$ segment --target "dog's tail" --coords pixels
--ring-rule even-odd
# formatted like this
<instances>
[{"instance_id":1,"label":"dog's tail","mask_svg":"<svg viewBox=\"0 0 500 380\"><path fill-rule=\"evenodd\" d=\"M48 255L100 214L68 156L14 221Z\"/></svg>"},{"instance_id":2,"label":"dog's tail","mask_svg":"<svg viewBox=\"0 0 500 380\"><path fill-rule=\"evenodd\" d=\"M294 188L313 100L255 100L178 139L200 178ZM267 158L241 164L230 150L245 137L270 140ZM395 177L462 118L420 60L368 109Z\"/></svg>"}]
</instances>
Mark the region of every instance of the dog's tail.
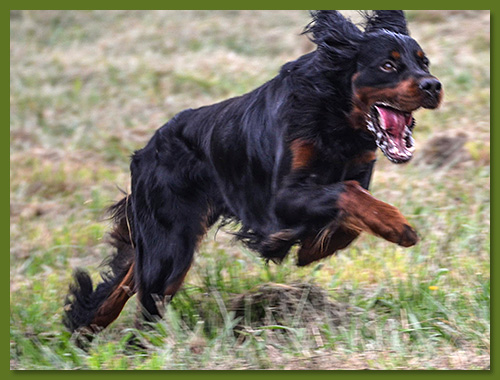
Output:
<instances>
[{"instance_id":1,"label":"dog's tail","mask_svg":"<svg viewBox=\"0 0 500 380\"><path fill-rule=\"evenodd\" d=\"M77 269L74 274L74 283L70 285L69 293L65 301L63 322L69 331L73 332L83 328L87 332L94 333L105 327L117 318L129 298L135 293L134 274L134 251L133 237L131 228L132 222L129 195L118 202L108 210L116 225L110 235L110 242L115 248L114 254L103 263L110 268L101 274L102 282L94 289L91 277L85 270Z\"/></svg>"}]
</instances>

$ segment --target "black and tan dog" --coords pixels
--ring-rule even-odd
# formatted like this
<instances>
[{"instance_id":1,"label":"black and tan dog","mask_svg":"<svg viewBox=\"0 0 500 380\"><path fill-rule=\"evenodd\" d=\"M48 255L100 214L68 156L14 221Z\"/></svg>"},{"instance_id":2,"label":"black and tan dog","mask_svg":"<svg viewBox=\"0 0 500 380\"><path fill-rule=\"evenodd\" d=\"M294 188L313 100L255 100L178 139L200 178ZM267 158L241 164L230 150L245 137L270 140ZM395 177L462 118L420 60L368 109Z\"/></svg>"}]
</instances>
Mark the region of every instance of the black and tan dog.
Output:
<instances>
[{"instance_id":1,"label":"black and tan dog","mask_svg":"<svg viewBox=\"0 0 500 380\"><path fill-rule=\"evenodd\" d=\"M281 261L293 245L299 245L298 265L305 265L328 256L350 244L363 230L405 247L416 244L418 236L398 209L373 197L368 191L377 147L394 163L410 161L414 148L412 133L415 122L412 113L421 107L433 109L439 106L442 96L441 84L429 71L429 61L419 44L409 36L403 11L377 11L365 14L364 31L335 11L312 12L313 20L305 29L317 46L316 50L284 65L276 77L250 93L209 106L183 111L159 129L145 147L134 154L131 163L132 192L112 208L116 226L111 235L116 252L109 261L110 269L95 290L87 272L77 271L67 301L64 322L71 331L83 328L92 333L110 324L119 314L127 300L137 291L144 318L152 320L161 315L163 301L176 293L191 265L197 245L209 227L219 220L236 220L243 226L237 235L241 240L268 260Z\"/></svg>"}]
</instances>

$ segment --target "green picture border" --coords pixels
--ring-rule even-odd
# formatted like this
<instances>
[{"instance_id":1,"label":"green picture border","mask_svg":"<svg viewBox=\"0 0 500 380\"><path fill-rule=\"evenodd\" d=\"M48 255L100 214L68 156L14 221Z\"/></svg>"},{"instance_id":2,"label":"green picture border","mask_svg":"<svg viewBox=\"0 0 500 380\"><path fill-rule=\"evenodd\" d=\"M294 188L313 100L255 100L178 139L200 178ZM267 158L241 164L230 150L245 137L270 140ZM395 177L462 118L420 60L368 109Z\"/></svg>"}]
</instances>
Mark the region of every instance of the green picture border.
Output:
<instances>
[{"instance_id":1,"label":"green picture border","mask_svg":"<svg viewBox=\"0 0 500 380\"><path fill-rule=\"evenodd\" d=\"M90 1L74 3L58 1L28 1L8 2L10 9L87 9L137 9L139 5L143 9L236 9L302 9L310 7L316 9L345 8L372 9L418 8L423 9L470 9L471 5L479 9L491 9L491 30L492 34L491 45L491 81L492 85L491 100L491 110L500 110L496 96L496 87L495 62L499 62L499 31L498 18L500 5L499 1L463 2L449 2L439 3L426 1L398 2L393 1L373 4L366 1L358 1L354 3L317 1L307 4L297 1L255 1L249 2L220 1L200 2L174 2L144 1L140 3L129 1L114 2ZM242 379L249 379L258 376L288 378L298 378L304 376L311 376L324 379L338 376L354 379L359 377L380 379L388 376L395 379L404 376L412 379L422 376L437 378L443 376L455 379L474 376L485 377L494 377L496 366L494 358L496 353L497 329L493 323L491 348L492 358L490 371L365 371L309 371L305 373L301 371L273 371L269 373L249 371L156 371L147 371L145 375L153 377L172 377L186 379L194 378L221 379L236 376ZM62 371L10 371L10 352L7 348L7 340L10 336L10 319L6 311L0 314L3 323L1 352L1 370L6 379L18 379L28 377L43 378L47 379L69 375ZM70 374L79 378L90 376L94 379L114 377L132 378L137 375L134 371L119 372L82 371ZM499 155L493 147L497 146L499 132L496 123L497 119L492 111L491 123L491 156L493 168L497 167ZM491 173L492 190L492 216L491 225L494 229L497 214L495 190L499 175L494 169ZM10 45L10 14L6 11L0 13L5 21L2 25L5 30L3 36L4 46ZM5 193L2 204L2 220L6 220L9 213ZM9 161L8 157L0 161L2 171L7 176ZM9 141L9 129L6 125L0 132L4 137L1 141ZM497 315L497 301L492 301L491 312L493 322ZM6 59L2 59L2 69L6 78L10 63ZM498 273L498 267L493 253L491 259L493 273ZM497 295L497 284L492 274L492 296ZM3 267L8 268L9 255L5 254L1 260L6 262ZM491 238L492 252L494 252L495 238ZM7 108L8 101L3 98L2 106ZM8 119L9 109L5 109L4 118ZM4 154L6 157L11 148L6 146ZM6 277L4 292L9 288ZM2 229L3 232L7 230L6 224ZM6 184L1 190L7 191ZM4 89L10 87L6 83ZM3 97L8 98L4 92ZM494 230L491 236L495 236Z\"/></svg>"}]
</instances>

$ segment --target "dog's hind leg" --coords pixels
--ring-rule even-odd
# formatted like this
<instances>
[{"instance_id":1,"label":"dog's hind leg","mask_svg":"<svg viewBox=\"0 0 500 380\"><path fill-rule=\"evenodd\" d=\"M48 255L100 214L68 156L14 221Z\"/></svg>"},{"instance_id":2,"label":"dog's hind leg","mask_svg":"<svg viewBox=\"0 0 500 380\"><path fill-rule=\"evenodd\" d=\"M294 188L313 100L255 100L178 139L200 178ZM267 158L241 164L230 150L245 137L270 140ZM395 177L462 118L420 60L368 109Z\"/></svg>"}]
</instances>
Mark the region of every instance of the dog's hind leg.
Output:
<instances>
[{"instance_id":1,"label":"dog's hind leg","mask_svg":"<svg viewBox=\"0 0 500 380\"><path fill-rule=\"evenodd\" d=\"M216 212L209 207L209 185L200 179L202 175L196 175L196 165L171 168L147 166L148 162L143 166L141 160L137 159L132 164L132 202L134 218L133 228L136 253L135 283L143 316L146 321L154 321L162 316L164 302L174 296L181 285L192 263L194 252L209 226L217 217ZM196 177L199 181L189 180Z\"/></svg>"},{"instance_id":2,"label":"dog's hind leg","mask_svg":"<svg viewBox=\"0 0 500 380\"><path fill-rule=\"evenodd\" d=\"M136 272L138 296L143 317L147 321L154 321L162 316L164 303L174 296L180 287L191 265L196 247L206 231L207 226L206 219L199 210L194 207L190 208L178 201L177 205L168 208L172 215L164 214L160 217L149 214L144 214L136 220Z\"/></svg>"},{"instance_id":3,"label":"dog's hind leg","mask_svg":"<svg viewBox=\"0 0 500 380\"><path fill-rule=\"evenodd\" d=\"M132 211L134 218L133 229L136 254L135 281L143 316L148 321L154 321L161 316L164 302L175 294L181 285L191 265L195 249L209 226L218 216L215 204L216 191L214 181L210 176L210 169L204 159L203 153L182 132L182 120L173 119L169 124L159 130L145 148L135 153L131 163L132 185Z\"/></svg>"}]
</instances>

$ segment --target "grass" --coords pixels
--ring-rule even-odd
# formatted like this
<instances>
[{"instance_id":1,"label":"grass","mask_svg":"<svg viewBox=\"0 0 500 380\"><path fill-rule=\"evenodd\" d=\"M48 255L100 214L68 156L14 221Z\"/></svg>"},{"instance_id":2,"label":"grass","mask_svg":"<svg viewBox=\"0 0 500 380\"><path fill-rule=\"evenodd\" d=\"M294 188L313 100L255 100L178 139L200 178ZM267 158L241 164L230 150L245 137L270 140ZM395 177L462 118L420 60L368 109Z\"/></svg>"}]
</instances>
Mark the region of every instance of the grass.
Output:
<instances>
[{"instance_id":1,"label":"grass","mask_svg":"<svg viewBox=\"0 0 500 380\"><path fill-rule=\"evenodd\" d=\"M97 280L100 263L110 251L104 242L109 226L101 211L120 196L117 188L129 188L129 155L147 142L153 131L182 109L204 105L248 91L274 76L283 63L309 51L313 46L299 33L308 20L307 11L11 11L10 151L11 229L10 363L12 369L487 369L490 363L490 122L489 11L409 11L411 32L430 56L433 70L445 86L445 103L439 111L418 111L416 132L417 154L410 164L397 167L380 156L371 191L379 198L400 208L419 232L422 242L407 250L366 235L336 256L305 268L295 267L293 252L283 265L264 264L255 254L232 242L225 230L209 232L182 289L167 307L165 319L140 332L132 328L138 305L133 298L114 324L82 349L61 324L62 306L74 267L87 267ZM449 156L439 155L441 136L451 137L458 148ZM276 294L295 298L286 305L273 303ZM244 300L243 314L232 309L237 299Z\"/></svg>"}]
</instances>

